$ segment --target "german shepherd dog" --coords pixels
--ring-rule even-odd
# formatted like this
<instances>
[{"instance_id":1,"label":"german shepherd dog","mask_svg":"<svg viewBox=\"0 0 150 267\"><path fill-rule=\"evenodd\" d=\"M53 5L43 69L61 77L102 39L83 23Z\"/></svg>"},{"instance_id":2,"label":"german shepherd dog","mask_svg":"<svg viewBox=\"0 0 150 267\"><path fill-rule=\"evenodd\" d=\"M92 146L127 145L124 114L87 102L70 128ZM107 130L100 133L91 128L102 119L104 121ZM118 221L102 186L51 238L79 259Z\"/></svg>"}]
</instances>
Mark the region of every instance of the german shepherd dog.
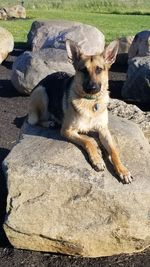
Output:
<instances>
[{"instance_id":1,"label":"german shepherd dog","mask_svg":"<svg viewBox=\"0 0 150 267\"><path fill-rule=\"evenodd\" d=\"M75 71L75 75L71 77L65 73L56 73L49 75L38 84L34 89L31 95L28 118L29 124L33 125L38 124L48 128L50 118L61 124L61 135L76 144L82 147L88 154L90 162L96 171L100 171L104 170L104 164L101 153L99 152L97 143L95 139L86 135L90 131L94 131L98 132L100 141L109 154L116 173L119 176L123 183L131 183L132 177L127 168L122 164L108 128L108 115L107 106L109 101L108 86L108 71L110 67L115 61L118 50L118 42L114 41L110 43L103 53L94 55L84 55L81 51L80 47L74 42L70 40L66 40L66 48L69 61L73 64Z\"/></svg>"}]
</instances>

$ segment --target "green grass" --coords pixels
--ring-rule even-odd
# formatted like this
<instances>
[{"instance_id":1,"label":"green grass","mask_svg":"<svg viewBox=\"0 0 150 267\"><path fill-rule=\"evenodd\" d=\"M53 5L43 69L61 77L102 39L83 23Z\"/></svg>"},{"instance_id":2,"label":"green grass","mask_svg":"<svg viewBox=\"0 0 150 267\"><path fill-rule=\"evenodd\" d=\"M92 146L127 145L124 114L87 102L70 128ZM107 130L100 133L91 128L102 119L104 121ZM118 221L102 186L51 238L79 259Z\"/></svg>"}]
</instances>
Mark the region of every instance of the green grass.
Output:
<instances>
[{"instance_id":1,"label":"green grass","mask_svg":"<svg viewBox=\"0 0 150 267\"><path fill-rule=\"evenodd\" d=\"M148 0L41 0L43 1L37 0L24 0L24 5L27 9L36 8L49 9L53 8L69 10L83 10L92 12L105 13L130 13L141 14L143 13L150 14L150 1ZM15 4L20 4L22 0L0 0L0 6L11 6Z\"/></svg>"},{"instance_id":2,"label":"green grass","mask_svg":"<svg viewBox=\"0 0 150 267\"><path fill-rule=\"evenodd\" d=\"M26 38L30 28L33 21L43 19L58 19L78 21L95 26L105 34L106 40L108 42L118 37L130 35L134 35L138 32L149 28L150 22L150 16L142 15L125 15L105 14L101 14L92 12L88 12L80 11L81 12L74 11L54 9L46 10L33 9L31 10L27 10L27 15L29 19L23 20L18 20L0 21L0 26L4 27L10 31L13 35L16 42L26 42Z\"/></svg>"}]
</instances>

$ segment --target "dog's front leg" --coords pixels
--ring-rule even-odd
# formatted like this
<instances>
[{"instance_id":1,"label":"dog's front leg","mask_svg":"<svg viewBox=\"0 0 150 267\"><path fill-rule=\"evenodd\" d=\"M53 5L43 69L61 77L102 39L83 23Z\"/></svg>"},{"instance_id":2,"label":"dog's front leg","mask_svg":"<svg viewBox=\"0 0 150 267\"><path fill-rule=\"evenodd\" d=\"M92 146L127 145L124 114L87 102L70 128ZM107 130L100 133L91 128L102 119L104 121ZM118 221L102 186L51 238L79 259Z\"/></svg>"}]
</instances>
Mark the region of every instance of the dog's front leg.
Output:
<instances>
[{"instance_id":1,"label":"dog's front leg","mask_svg":"<svg viewBox=\"0 0 150 267\"><path fill-rule=\"evenodd\" d=\"M65 129L62 127L61 131L61 135L68 139L72 142L82 147L87 153L89 157L91 163L93 167L96 171L100 171L104 170L105 166L103 161L102 158L100 151L98 151L98 147L96 141L92 138L88 136L81 134L79 134L76 130L70 129Z\"/></svg>"},{"instance_id":2,"label":"dog's front leg","mask_svg":"<svg viewBox=\"0 0 150 267\"><path fill-rule=\"evenodd\" d=\"M112 137L108 128L106 127L101 129L100 129L99 133L99 137L102 144L105 148L110 156L111 156L111 160L114 166L115 170L117 174L121 179L124 183L131 183L132 179L132 177L130 173L127 168L123 165L120 159L119 154L116 148L112 139Z\"/></svg>"}]
</instances>

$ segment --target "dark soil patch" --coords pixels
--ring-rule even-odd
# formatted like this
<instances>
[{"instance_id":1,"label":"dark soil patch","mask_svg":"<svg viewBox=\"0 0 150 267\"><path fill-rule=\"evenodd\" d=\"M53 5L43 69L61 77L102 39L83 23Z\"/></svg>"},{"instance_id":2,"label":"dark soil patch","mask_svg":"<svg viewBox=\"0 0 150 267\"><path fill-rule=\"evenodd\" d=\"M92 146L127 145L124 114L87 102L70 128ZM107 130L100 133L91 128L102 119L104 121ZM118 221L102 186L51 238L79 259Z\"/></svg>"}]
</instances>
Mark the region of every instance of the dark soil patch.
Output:
<instances>
[{"instance_id":1,"label":"dark soil patch","mask_svg":"<svg viewBox=\"0 0 150 267\"><path fill-rule=\"evenodd\" d=\"M89 259L78 257L74 257L62 255L57 255L53 254L13 249L10 245L4 232L2 226L4 220L5 214L7 192L1 166L3 160L15 144L18 137L21 126L27 113L29 98L19 94L12 85L10 80L12 64L18 55L23 52L18 46L1 66L0 64L0 136L0 267L18 267L22 266L29 267L71 267L69 266L76 267L150 267L150 248L140 253L130 255L124 254L117 256ZM119 69L114 66L110 74L110 84L111 96L117 98L121 98L120 91L126 76L125 72L126 68L120 67Z\"/></svg>"}]
</instances>

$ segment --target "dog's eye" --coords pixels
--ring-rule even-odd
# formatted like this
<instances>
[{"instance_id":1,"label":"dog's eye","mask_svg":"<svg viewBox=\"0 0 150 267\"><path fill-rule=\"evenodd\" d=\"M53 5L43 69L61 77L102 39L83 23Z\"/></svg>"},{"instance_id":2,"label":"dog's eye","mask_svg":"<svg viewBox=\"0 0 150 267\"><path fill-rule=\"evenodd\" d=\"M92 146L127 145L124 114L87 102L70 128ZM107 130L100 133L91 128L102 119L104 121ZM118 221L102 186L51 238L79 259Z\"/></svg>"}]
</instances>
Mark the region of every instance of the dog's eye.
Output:
<instances>
[{"instance_id":1,"label":"dog's eye","mask_svg":"<svg viewBox=\"0 0 150 267\"><path fill-rule=\"evenodd\" d=\"M95 72L96 74L100 74L102 70L102 68L98 66L97 65Z\"/></svg>"}]
</instances>

